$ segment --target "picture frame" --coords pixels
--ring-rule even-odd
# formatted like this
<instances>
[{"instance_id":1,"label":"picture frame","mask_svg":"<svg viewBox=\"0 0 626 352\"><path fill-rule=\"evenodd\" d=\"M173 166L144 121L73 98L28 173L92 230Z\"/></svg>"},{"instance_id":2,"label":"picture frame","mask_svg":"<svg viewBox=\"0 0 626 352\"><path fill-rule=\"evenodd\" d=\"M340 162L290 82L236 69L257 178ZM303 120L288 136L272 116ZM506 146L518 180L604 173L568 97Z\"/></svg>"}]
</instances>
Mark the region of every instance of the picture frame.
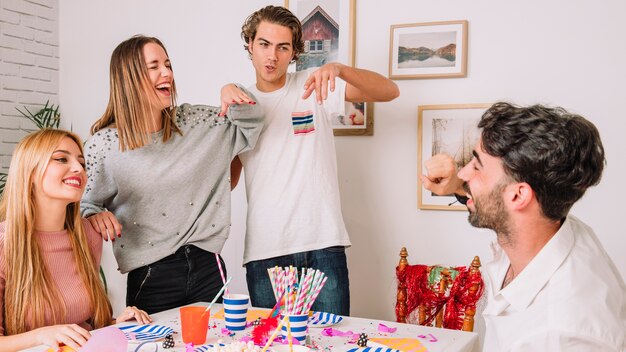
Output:
<instances>
[{"instance_id":1,"label":"picture frame","mask_svg":"<svg viewBox=\"0 0 626 352\"><path fill-rule=\"evenodd\" d=\"M418 106L418 208L428 210L466 210L466 206L456 203L455 195L446 195L442 196L436 195L422 187L421 176L425 174L424 162L436 154L445 153L453 157L459 170L473 158L472 151L481 135L477 125L482 115L492 104L479 104L460 104L426 105Z\"/></svg>"},{"instance_id":2,"label":"picture frame","mask_svg":"<svg viewBox=\"0 0 626 352\"><path fill-rule=\"evenodd\" d=\"M403 79L420 79L466 77L467 73L468 33L468 20L458 20L456 21L448 21L391 25L390 31L389 78L398 80Z\"/></svg>"},{"instance_id":3,"label":"picture frame","mask_svg":"<svg viewBox=\"0 0 626 352\"><path fill-rule=\"evenodd\" d=\"M305 70L312 67L319 67L328 62L339 62L351 66L355 65L356 0L285 0L284 5L287 8L299 18L302 24L303 39L305 46L305 51L300 56L295 65L295 71ZM362 136L373 135L373 103L356 103L346 102L346 115L334 117L332 121L334 136Z\"/></svg>"}]
</instances>

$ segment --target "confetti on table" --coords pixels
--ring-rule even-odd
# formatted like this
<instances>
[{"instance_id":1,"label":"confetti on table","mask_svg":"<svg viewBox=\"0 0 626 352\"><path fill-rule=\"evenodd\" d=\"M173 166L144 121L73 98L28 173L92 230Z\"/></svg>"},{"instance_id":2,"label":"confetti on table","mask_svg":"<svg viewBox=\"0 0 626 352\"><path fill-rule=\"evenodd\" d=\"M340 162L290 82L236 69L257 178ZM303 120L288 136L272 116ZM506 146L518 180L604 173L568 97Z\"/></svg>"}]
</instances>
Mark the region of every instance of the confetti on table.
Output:
<instances>
[{"instance_id":1,"label":"confetti on table","mask_svg":"<svg viewBox=\"0 0 626 352\"><path fill-rule=\"evenodd\" d=\"M384 324L380 323L379 322L378 330L381 332L388 333L392 333L396 332L397 328L389 327Z\"/></svg>"}]
</instances>

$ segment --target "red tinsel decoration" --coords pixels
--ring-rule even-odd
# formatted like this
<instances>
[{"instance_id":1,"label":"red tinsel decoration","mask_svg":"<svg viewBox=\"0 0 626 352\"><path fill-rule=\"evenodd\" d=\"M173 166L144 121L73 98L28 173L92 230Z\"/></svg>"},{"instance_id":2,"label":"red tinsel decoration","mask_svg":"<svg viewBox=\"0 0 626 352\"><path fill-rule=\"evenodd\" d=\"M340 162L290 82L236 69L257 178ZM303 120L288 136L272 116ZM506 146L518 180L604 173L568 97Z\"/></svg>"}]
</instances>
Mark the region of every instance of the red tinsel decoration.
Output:
<instances>
[{"instance_id":1,"label":"red tinsel decoration","mask_svg":"<svg viewBox=\"0 0 626 352\"><path fill-rule=\"evenodd\" d=\"M474 273L470 273L466 267L452 267L447 269L452 272L456 271L458 274L454 279L451 287L445 292L439 293L439 284L440 278L431 284L429 281L429 273L428 266L424 265L409 265L402 271L397 271L397 280L405 285L407 293L407 316L421 305L425 307L426 318L422 325L430 325L439 312L446 305L443 321L443 327L451 329L462 329L463 317L466 307L475 305L482 294L483 290L483 284L480 272ZM469 289L473 284L478 284L476 292L470 294ZM431 267L432 271L437 267Z\"/></svg>"}]
</instances>

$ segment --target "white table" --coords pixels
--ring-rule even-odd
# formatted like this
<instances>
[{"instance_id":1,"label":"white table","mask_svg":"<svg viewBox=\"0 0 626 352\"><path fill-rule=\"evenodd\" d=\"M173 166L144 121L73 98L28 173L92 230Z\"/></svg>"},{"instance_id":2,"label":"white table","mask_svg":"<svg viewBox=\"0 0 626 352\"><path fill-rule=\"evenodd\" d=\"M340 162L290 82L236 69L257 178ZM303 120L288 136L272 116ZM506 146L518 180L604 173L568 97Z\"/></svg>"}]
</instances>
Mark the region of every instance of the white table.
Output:
<instances>
[{"instance_id":1,"label":"white table","mask_svg":"<svg viewBox=\"0 0 626 352\"><path fill-rule=\"evenodd\" d=\"M395 337L418 338L429 352L472 352L478 350L478 337L476 333L459 331L369 319L346 317L342 321L331 327L345 332L349 330L357 334L366 333L369 338L376 337ZM243 331L235 333L233 337L222 334L224 323L223 319L214 319L213 316L223 308L220 304L215 304L211 310L210 327L207 336L207 344L215 344L219 341L226 343L238 340L245 336L249 336L253 327L247 328ZM168 351L177 352L185 350L181 339L179 315L179 309L175 308L152 315L153 324L169 326L178 334L173 335L177 346L171 349L163 349L159 341L159 352ZM309 328L309 334L312 340L320 346L333 351L345 351L352 348L357 348L356 344L348 344L349 337L329 337L321 335L323 328ZM398 328L394 333L382 333L377 330L380 322L389 327ZM147 345L140 351L154 351L156 347ZM133 351L137 348L138 344L132 342L129 346L128 351ZM28 349L28 351L46 351L42 348ZM193 305L207 306L209 304L201 302ZM118 325L128 325L128 323L122 323Z\"/></svg>"}]
</instances>

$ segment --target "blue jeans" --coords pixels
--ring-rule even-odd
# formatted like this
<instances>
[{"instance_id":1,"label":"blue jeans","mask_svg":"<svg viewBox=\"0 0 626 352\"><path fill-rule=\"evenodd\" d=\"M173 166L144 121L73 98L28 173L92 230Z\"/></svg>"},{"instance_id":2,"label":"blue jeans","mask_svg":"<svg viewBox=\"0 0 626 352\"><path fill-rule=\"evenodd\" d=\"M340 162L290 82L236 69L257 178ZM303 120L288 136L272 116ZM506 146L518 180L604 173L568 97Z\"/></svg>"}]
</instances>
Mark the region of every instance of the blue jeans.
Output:
<instances>
[{"instance_id":1,"label":"blue jeans","mask_svg":"<svg viewBox=\"0 0 626 352\"><path fill-rule=\"evenodd\" d=\"M323 249L292 254L263 260L253 261L246 264L246 278L252 306L258 307L271 308L275 305L276 301L269 278L267 269L274 266L285 267L292 265L300 270L302 268L309 268L318 269L324 273L328 279L312 307L312 310L332 313L347 316L350 312L350 302L348 270L345 249L342 245Z\"/></svg>"},{"instance_id":2,"label":"blue jeans","mask_svg":"<svg viewBox=\"0 0 626 352\"><path fill-rule=\"evenodd\" d=\"M192 245L184 245L174 253L154 263L130 271L127 278L127 286L126 305L131 306L136 306L150 314L200 301L211 302L223 285L214 253L208 252ZM226 267L220 256L224 271Z\"/></svg>"}]
</instances>

